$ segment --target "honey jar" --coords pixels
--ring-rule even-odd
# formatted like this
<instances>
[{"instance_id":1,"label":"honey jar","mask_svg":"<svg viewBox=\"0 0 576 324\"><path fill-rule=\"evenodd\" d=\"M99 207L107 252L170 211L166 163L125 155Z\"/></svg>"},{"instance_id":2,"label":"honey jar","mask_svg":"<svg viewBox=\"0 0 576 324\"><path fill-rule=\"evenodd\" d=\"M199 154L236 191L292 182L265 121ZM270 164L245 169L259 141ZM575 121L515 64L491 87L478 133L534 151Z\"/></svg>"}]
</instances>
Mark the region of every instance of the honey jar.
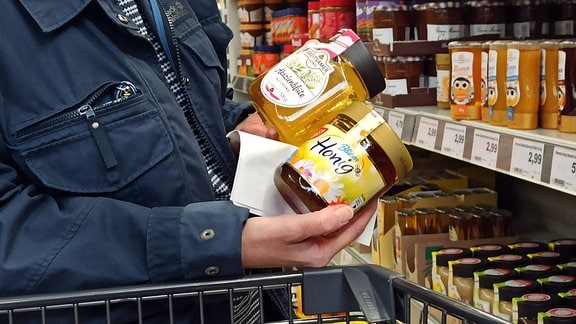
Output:
<instances>
[{"instance_id":1,"label":"honey jar","mask_svg":"<svg viewBox=\"0 0 576 324\"><path fill-rule=\"evenodd\" d=\"M478 42L459 42L454 41L449 43L449 50L451 58L451 94L450 103L451 117L456 120L480 120L484 101L482 89L482 67L487 67L487 63L482 62L488 60L487 53L483 50L482 43Z\"/></svg>"},{"instance_id":2,"label":"honey jar","mask_svg":"<svg viewBox=\"0 0 576 324\"><path fill-rule=\"evenodd\" d=\"M383 118L363 102L354 101L337 115L332 121L323 127L310 139L302 144L287 161L277 167L274 178L275 184L281 194L291 207L298 212L303 213L319 210L329 205L338 204L347 204L357 211L374 198L378 198L412 169L412 160L408 151L398 136L388 125Z\"/></svg>"},{"instance_id":3,"label":"honey jar","mask_svg":"<svg viewBox=\"0 0 576 324\"><path fill-rule=\"evenodd\" d=\"M354 100L365 101L381 92L386 87L382 73L374 73L379 69L376 62L363 43L352 30L346 29L334 36L329 43L323 43L315 39L310 40L253 81L248 90L255 108L267 126L277 130L280 141L298 146L307 140Z\"/></svg>"},{"instance_id":4,"label":"honey jar","mask_svg":"<svg viewBox=\"0 0 576 324\"><path fill-rule=\"evenodd\" d=\"M555 41L545 41L540 44L541 51L540 102L540 127L548 129L558 129L558 121L559 99L558 88L559 47L559 43Z\"/></svg>"},{"instance_id":5,"label":"honey jar","mask_svg":"<svg viewBox=\"0 0 576 324\"><path fill-rule=\"evenodd\" d=\"M488 121L491 125L498 126L506 126L507 122L506 89L507 55L507 46L505 41L495 41L489 43L488 82Z\"/></svg>"}]
</instances>

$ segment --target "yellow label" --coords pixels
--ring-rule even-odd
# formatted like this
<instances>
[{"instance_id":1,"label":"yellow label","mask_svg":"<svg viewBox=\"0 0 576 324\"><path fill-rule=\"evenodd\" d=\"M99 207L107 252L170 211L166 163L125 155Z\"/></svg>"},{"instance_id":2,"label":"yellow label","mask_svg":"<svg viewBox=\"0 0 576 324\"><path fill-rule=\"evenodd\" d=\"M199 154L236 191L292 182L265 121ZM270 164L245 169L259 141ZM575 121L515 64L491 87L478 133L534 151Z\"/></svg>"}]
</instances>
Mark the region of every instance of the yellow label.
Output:
<instances>
[{"instance_id":1,"label":"yellow label","mask_svg":"<svg viewBox=\"0 0 576 324\"><path fill-rule=\"evenodd\" d=\"M342 131L330 124L324 126L315 137L302 144L290 159L289 163L296 170L310 183L318 195L322 196L329 205L336 204L346 204L355 209L362 207L366 202L377 194L385 185L385 180L375 166L361 144L370 132L385 121L376 113L369 113L347 132Z\"/></svg>"}]
</instances>

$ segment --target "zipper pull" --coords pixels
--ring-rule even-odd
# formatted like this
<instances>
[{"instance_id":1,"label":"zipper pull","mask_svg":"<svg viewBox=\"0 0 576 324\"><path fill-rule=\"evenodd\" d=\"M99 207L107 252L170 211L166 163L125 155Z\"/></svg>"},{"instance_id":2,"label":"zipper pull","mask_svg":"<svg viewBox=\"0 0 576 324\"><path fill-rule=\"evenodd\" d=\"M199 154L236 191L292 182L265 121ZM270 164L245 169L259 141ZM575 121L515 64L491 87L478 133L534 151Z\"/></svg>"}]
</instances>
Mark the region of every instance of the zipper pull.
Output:
<instances>
[{"instance_id":1,"label":"zipper pull","mask_svg":"<svg viewBox=\"0 0 576 324\"><path fill-rule=\"evenodd\" d=\"M77 109L80 115L84 115L89 123L89 128L99 150L100 154L107 169L110 169L118 165L118 163L114 153L113 148L108 135L104 126L102 126L95 113L93 108L89 105L84 105Z\"/></svg>"}]
</instances>

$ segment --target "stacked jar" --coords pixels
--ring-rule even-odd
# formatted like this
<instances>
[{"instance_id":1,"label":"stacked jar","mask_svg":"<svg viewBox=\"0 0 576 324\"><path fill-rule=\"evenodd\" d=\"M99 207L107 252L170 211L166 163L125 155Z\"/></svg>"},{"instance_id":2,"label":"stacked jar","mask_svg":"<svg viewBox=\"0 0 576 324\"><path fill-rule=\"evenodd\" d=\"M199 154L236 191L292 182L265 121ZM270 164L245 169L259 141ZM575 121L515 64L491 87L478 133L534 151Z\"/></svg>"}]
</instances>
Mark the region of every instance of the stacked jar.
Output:
<instances>
[{"instance_id":1,"label":"stacked jar","mask_svg":"<svg viewBox=\"0 0 576 324\"><path fill-rule=\"evenodd\" d=\"M329 40L329 38L336 34L339 30L345 28L353 30L356 30L356 0L320 0L320 19L321 23L320 28L320 40L325 41Z\"/></svg>"},{"instance_id":2,"label":"stacked jar","mask_svg":"<svg viewBox=\"0 0 576 324\"><path fill-rule=\"evenodd\" d=\"M238 15L240 23L240 31L239 36L242 49L250 50L255 46L265 45L264 14L264 5L263 0L239 0L238 5Z\"/></svg>"}]
</instances>

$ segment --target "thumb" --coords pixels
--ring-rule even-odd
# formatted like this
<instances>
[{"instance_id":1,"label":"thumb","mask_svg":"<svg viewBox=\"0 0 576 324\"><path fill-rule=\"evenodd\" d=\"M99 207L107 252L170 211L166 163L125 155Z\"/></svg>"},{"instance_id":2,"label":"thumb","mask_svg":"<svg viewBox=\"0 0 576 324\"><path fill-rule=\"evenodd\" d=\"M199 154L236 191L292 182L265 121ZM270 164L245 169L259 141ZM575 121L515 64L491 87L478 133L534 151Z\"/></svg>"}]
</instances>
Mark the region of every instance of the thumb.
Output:
<instances>
[{"instance_id":1,"label":"thumb","mask_svg":"<svg viewBox=\"0 0 576 324\"><path fill-rule=\"evenodd\" d=\"M353 209L351 207L341 204L343 205L337 205L329 206L318 211L312 213L305 218L310 222L306 225L310 228L308 233L312 236L318 236L332 233L338 230L350 222L354 215Z\"/></svg>"}]
</instances>

